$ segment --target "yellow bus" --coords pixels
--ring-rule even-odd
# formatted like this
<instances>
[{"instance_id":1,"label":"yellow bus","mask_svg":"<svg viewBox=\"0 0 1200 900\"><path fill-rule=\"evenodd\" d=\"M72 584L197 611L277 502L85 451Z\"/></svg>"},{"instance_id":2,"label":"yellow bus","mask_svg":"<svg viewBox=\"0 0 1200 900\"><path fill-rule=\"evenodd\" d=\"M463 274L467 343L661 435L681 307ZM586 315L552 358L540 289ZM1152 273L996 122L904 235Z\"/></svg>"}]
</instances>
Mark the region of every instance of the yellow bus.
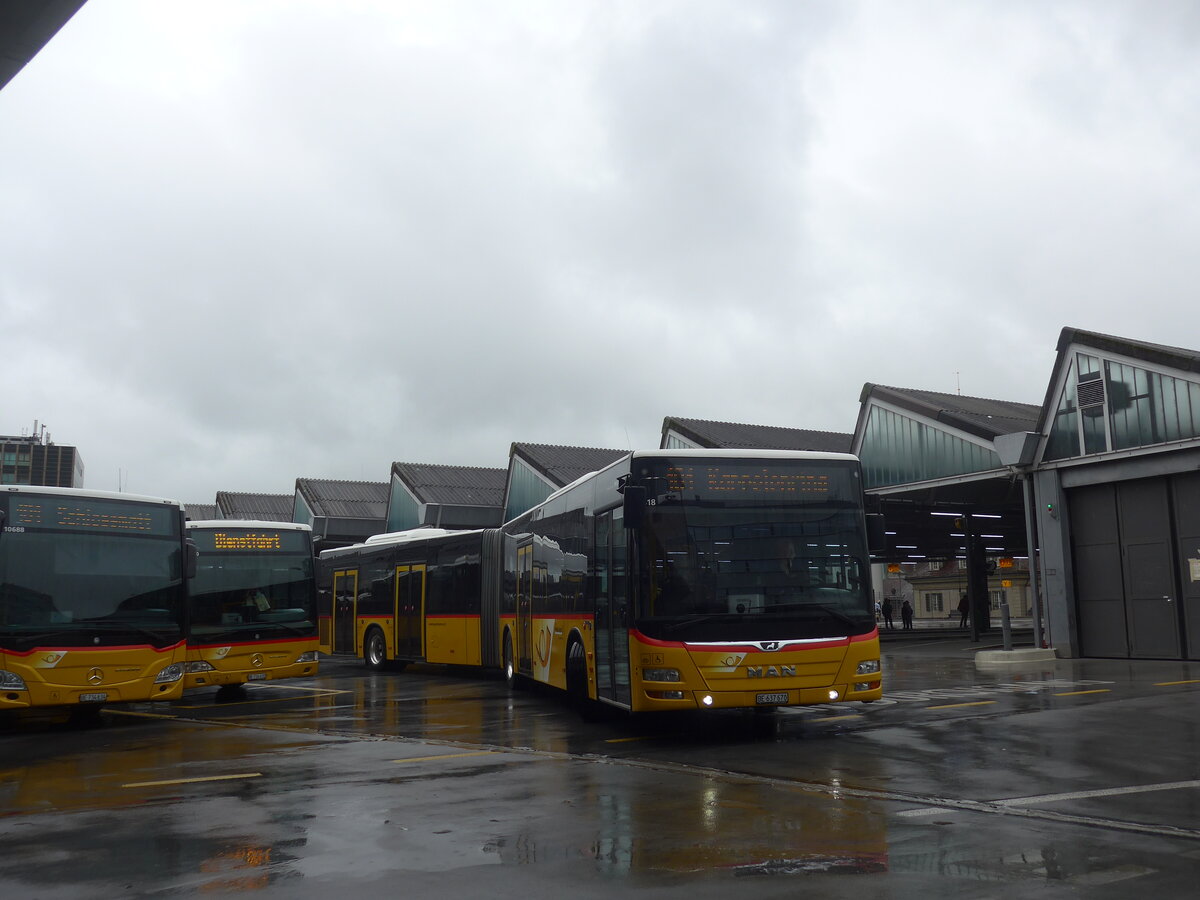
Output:
<instances>
[{"instance_id":1,"label":"yellow bus","mask_svg":"<svg viewBox=\"0 0 1200 900\"><path fill-rule=\"evenodd\" d=\"M8 485L0 489L0 711L59 706L93 711L104 703L177 699L182 691L185 657L186 581L195 564L195 553L185 542L183 505L177 502L141 496L63 488Z\"/></svg>"},{"instance_id":2,"label":"yellow bus","mask_svg":"<svg viewBox=\"0 0 1200 900\"><path fill-rule=\"evenodd\" d=\"M315 675L318 669L316 601L311 527L306 524L233 520L188 521L186 534L199 550L196 573L189 586L189 629L184 690L214 686L227 695L248 682Z\"/></svg>"},{"instance_id":3,"label":"yellow bus","mask_svg":"<svg viewBox=\"0 0 1200 900\"><path fill-rule=\"evenodd\" d=\"M865 515L859 461L848 454L729 450L658 450L634 452L565 488L499 529L452 534L421 530L373 538L364 544L322 552L319 568L323 646L333 652L355 653L373 666L421 661L500 667L511 685L530 680L560 688L586 710L603 705L633 712L733 708L758 708L879 699L882 695L879 643L871 588L869 544L882 545L881 521Z\"/></svg>"}]
</instances>

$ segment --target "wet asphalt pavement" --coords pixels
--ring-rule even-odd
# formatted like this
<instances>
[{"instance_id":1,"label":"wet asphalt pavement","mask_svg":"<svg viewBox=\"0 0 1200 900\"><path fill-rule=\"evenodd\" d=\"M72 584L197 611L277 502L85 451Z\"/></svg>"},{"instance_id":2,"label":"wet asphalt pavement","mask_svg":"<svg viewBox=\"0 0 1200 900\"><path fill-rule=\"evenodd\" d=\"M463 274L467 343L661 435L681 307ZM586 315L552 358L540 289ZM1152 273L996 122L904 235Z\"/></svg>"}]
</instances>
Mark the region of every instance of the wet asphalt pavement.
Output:
<instances>
[{"instance_id":1,"label":"wet asphalt pavement","mask_svg":"<svg viewBox=\"0 0 1200 900\"><path fill-rule=\"evenodd\" d=\"M1126 898L1146 893L1173 899L1200 895L1200 663L1067 660L980 672L973 654L985 644L931 635L884 643L886 700L872 705L831 705L764 716L729 714L584 722L552 693L507 691L498 679L431 668L370 675L357 663L326 660L313 680L255 686L234 703L202 691L175 703L110 708L95 727L80 728L49 719L17 722L0 730L0 897L61 898L253 894L262 897L613 897L787 897Z\"/></svg>"}]
</instances>

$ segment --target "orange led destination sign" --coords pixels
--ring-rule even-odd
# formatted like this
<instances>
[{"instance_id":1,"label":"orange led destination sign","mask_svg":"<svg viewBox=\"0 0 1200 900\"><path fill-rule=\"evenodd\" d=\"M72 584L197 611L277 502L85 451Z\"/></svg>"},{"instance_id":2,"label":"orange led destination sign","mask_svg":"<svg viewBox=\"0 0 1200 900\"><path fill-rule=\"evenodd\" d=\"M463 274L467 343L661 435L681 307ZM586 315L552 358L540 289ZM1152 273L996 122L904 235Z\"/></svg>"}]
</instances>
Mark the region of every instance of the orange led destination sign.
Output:
<instances>
[{"instance_id":1,"label":"orange led destination sign","mask_svg":"<svg viewBox=\"0 0 1200 900\"><path fill-rule=\"evenodd\" d=\"M698 491L706 495L770 495L797 496L810 495L827 496L830 492L830 477L828 473L763 467L757 470L740 467L736 469L726 469L716 465L688 466L673 464L665 470L668 491L689 494Z\"/></svg>"},{"instance_id":2,"label":"orange led destination sign","mask_svg":"<svg viewBox=\"0 0 1200 900\"><path fill-rule=\"evenodd\" d=\"M214 551L275 551L284 550L280 532L235 532L213 531L212 535Z\"/></svg>"}]
</instances>

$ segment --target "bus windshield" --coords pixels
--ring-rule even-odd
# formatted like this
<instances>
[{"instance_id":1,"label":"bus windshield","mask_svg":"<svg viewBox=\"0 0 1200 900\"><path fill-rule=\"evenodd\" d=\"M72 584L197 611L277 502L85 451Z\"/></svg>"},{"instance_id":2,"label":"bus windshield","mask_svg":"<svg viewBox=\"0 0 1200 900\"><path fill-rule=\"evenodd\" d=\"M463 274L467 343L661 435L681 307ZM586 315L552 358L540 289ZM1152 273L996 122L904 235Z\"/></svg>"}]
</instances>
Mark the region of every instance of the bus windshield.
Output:
<instances>
[{"instance_id":1,"label":"bus windshield","mask_svg":"<svg viewBox=\"0 0 1200 900\"><path fill-rule=\"evenodd\" d=\"M134 643L163 647L177 642L183 634L184 584L182 574L182 549L178 508L167 505L22 492L0 498L5 514L4 532L0 544L0 644L18 652L38 646L116 646Z\"/></svg>"},{"instance_id":2,"label":"bus windshield","mask_svg":"<svg viewBox=\"0 0 1200 900\"><path fill-rule=\"evenodd\" d=\"M648 486L649 506L635 538L639 558L636 621L646 636L678 640L737 639L737 635L790 639L867 633L875 627L857 469L852 462L793 460L674 460L653 458L637 460L639 481Z\"/></svg>"},{"instance_id":3,"label":"bus windshield","mask_svg":"<svg viewBox=\"0 0 1200 900\"><path fill-rule=\"evenodd\" d=\"M191 633L194 638L205 641L313 635L316 629L314 571L310 534L306 531L264 528L188 528L189 537L197 544L199 555L196 577L190 583Z\"/></svg>"}]
</instances>

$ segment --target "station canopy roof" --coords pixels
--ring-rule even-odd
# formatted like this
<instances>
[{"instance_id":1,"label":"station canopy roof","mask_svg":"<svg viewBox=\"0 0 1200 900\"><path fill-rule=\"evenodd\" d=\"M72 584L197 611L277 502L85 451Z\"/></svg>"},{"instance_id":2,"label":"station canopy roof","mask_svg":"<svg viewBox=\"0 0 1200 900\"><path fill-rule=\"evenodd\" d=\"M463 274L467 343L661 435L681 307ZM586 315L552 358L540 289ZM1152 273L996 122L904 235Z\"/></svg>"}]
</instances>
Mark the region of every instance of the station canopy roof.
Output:
<instances>
[{"instance_id":1,"label":"station canopy roof","mask_svg":"<svg viewBox=\"0 0 1200 900\"><path fill-rule=\"evenodd\" d=\"M667 416L663 421L661 447L669 448L671 437L699 448L714 448L782 450L837 452L850 452L854 434L784 427L721 422Z\"/></svg>"}]
</instances>

